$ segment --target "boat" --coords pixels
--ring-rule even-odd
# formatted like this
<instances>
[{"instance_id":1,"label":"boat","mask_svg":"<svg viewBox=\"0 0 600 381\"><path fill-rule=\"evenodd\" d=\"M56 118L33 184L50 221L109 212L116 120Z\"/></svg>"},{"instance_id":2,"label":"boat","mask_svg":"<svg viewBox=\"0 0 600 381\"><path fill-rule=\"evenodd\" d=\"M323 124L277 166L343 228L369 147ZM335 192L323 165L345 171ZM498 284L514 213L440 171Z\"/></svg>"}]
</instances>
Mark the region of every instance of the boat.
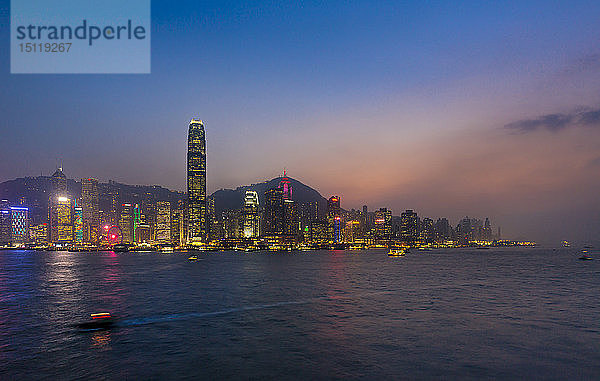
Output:
<instances>
[{"instance_id":1,"label":"boat","mask_svg":"<svg viewBox=\"0 0 600 381\"><path fill-rule=\"evenodd\" d=\"M391 257L398 257L405 256L406 252L407 251L403 248L393 248L388 252L388 256Z\"/></svg>"},{"instance_id":2,"label":"boat","mask_svg":"<svg viewBox=\"0 0 600 381\"><path fill-rule=\"evenodd\" d=\"M593 258L589 255L587 250L583 250L582 252L582 256L578 258L580 259L578 260L593 260Z\"/></svg>"},{"instance_id":3,"label":"boat","mask_svg":"<svg viewBox=\"0 0 600 381\"><path fill-rule=\"evenodd\" d=\"M197 256L190 256L188 259L188 261L196 261L198 260Z\"/></svg>"},{"instance_id":4,"label":"boat","mask_svg":"<svg viewBox=\"0 0 600 381\"><path fill-rule=\"evenodd\" d=\"M95 313L90 315L91 320L77 324L78 328L83 331L91 331L104 330L112 328L116 325L115 321L109 312L103 312L101 313Z\"/></svg>"},{"instance_id":5,"label":"boat","mask_svg":"<svg viewBox=\"0 0 600 381\"><path fill-rule=\"evenodd\" d=\"M124 244L117 244L113 246L113 251L116 252L128 252L129 250L129 246Z\"/></svg>"}]
</instances>

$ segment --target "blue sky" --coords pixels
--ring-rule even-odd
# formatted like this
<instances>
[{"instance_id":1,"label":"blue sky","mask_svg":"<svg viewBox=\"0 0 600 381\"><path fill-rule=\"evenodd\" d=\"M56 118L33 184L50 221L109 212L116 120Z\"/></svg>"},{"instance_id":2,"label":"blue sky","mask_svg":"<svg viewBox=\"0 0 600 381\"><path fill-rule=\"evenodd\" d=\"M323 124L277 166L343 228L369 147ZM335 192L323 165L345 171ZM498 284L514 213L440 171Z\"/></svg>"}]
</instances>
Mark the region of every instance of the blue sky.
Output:
<instances>
[{"instance_id":1,"label":"blue sky","mask_svg":"<svg viewBox=\"0 0 600 381\"><path fill-rule=\"evenodd\" d=\"M0 125L3 149L0 154L0 181L27 175L51 174L60 159L71 178L94 176L128 183L161 184L174 189L184 189L187 122L194 116L205 120L207 130L209 190L240 185L275 177L285 167L290 175L328 194L340 194L345 208L389 206L396 214L409 207L429 216L489 215L517 234L527 229L523 221L532 217L538 227L525 232L542 237L560 234L561 224L543 230L538 225L569 213L574 221L584 213L592 227L569 234L587 237L600 225L600 212L591 190L598 190L598 127L571 126L554 132L543 129L516 134L504 125L557 113L568 113L600 107L600 27L600 4L596 1L446 2L367 2L335 1L288 4L283 2L152 1L152 75L10 75L8 1L0 1L0 38L7 48L0 51ZM573 180L587 189L574 200L568 189Z\"/></svg>"}]
</instances>

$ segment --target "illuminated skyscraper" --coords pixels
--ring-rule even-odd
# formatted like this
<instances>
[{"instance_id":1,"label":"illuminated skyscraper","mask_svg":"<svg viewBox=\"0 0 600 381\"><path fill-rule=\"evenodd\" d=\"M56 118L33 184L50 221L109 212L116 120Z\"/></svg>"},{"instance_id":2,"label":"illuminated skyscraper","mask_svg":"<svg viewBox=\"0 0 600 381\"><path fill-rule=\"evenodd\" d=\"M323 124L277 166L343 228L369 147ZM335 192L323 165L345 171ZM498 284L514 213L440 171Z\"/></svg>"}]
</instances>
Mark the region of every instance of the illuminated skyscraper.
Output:
<instances>
[{"instance_id":1,"label":"illuminated skyscraper","mask_svg":"<svg viewBox=\"0 0 600 381\"><path fill-rule=\"evenodd\" d=\"M287 179L286 173L285 169L283 172L283 176L279 184L279 188L283 190L283 196L284 200L291 200L292 198L292 189L291 182L288 177Z\"/></svg>"},{"instance_id":2,"label":"illuminated skyscraper","mask_svg":"<svg viewBox=\"0 0 600 381\"><path fill-rule=\"evenodd\" d=\"M74 209L73 228L74 234L73 241L79 244L83 242L84 236L84 231L83 212L83 208L76 206Z\"/></svg>"},{"instance_id":3,"label":"illuminated skyscraper","mask_svg":"<svg viewBox=\"0 0 600 381\"><path fill-rule=\"evenodd\" d=\"M245 195L244 210L243 235L244 238L254 238L259 236L260 232L259 205L258 193L255 191L246 191Z\"/></svg>"},{"instance_id":4,"label":"illuminated skyscraper","mask_svg":"<svg viewBox=\"0 0 600 381\"><path fill-rule=\"evenodd\" d=\"M171 203L167 201L158 201L156 204L156 230L155 241L161 244L171 244Z\"/></svg>"},{"instance_id":5,"label":"illuminated skyscraper","mask_svg":"<svg viewBox=\"0 0 600 381\"><path fill-rule=\"evenodd\" d=\"M12 244L23 244L29 242L29 225L28 208L24 207L11 207L11 238Z\"/></svg>"},{"instance_id":6,"label":"illuminated skyscraper","mask_svg":"<svg viewBox=\"0 0 600 381\"><path fill-rule=\"evenodd\" d=\"M10 205L8 200L0 200L0 245L8 245L11 241L11 216Z\"/></svg>"},{"instance_id":7,"label":"illuminated skyscraper","mask_svg":"<svg viewBox=\"0 0 600 381\"><path fill-rule=\"evenodd\" d=\"M409 242L414 241L418 238L419 228L419 218L417 214L412 210L407 210L401 214L401 225L400 230L401 240Z\"/></svg>"},{"instance_id":8,"label":"illuminated skyscraper","mask_svg":"<svg viewBox=\"0 0 600 381\"><path fill-rule=\"evenodd\" d=\"M339 196L333 196L328 199L327 208L327 217L329 236L332 241L336 243L341 242L341 215L340 200Z\"/></svg>"},{"instance_id":9,"label":"illuminated skyscraper","mask_svg":"<svg viewBox=\"0 0 600 381\"><path fill-rule=\"evenodd\" d=\"M133 243L133 214L132 205L128 203L124 203L121 207L121 211L119 220L118 225L121 230L122 234L122 242L125 243L129 243L129 244Z\"/></svg>"},{"instance_id":10,"label":"illuminated skyscraper","mask_svg":"<svg viewBox=\"0 0 600 381\"><path fill-rule=\"evenodd\" d=\"M285 210L284 205L283 190L279 188L274 188L265 192L264 221L264 229L265 235L283 235L284 233Z\"/></svg>"},{"instance_id":11,"label":"illuminated skyscraper","mask_svg":"<svg viewBox=\"0 0 600 381\"><path fill-rule=\"evenodd\" d=\"M56 196L51 199L49 218L50 227L49 231L50 237L50 242L57 244L62 244L71 243L73 239L73 209L72 200L64 196Z\"/></svg>"},{"instance_id":12,"label":"illuminated skyscraper","mask_svg":"<svg viewBox=\"0 0 600 381\"><path fill-rule=\"evenodd\" d=\"M187 166L187 186L188 208L188 229L189 243L193 245L196 244L206 243L207 237L206 182L206 159L205 132L202 120L192 119L189 124L188 139Z\"/></svg>"},{"instance_id":13,"label":"illuminated skyscraper","mask_svg":"<svg viewBox=\"0 0 600 381\"><path fill-rule=\"evenodd\" d=\"M392 231L392 212L386 208L381 208L375 212L375 239L386 240L391 239Z\"/></svg>"},{"instance_id":14,"label":"illuminated skyscraper","mask_svg":"<svg viewBox=\"0 0 600 381\"><path fill-rule=\"evenodd\" d=\"M51 177L52 187L52 191L55 195L66 196L67 194L67 177L63 172L63 168L59 167Z\"/></svg>"},{"instance_id":15,"label":"illuminated skyscraper","mask_svg":"<svg viewBox=\"0 0 600 381\"><path fill-rule=\"evenodd\" d=\"M82 205L81 205L83 213L83 241L89 243L98 244L98 235L100 223L99 204L98 180L89 178L89 179L81 179L82 189Z\"/></svg>"}]
</instances>

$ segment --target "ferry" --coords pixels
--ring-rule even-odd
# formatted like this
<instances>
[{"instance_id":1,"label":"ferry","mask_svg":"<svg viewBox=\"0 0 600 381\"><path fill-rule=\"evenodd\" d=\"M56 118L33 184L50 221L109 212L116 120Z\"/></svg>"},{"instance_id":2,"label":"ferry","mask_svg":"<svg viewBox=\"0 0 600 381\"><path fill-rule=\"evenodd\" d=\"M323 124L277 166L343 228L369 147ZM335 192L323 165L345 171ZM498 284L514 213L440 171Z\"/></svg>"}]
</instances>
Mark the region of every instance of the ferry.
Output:
<instances>
[{"instance_id":1,"label":"ferry","mask_svg":"<svg viewBox=\"0 0 600 381\"><path fill-rule=\"evenodd\" d=\"M580 259L578 260L593 260L593 258L589 255L587 250L583 250L582 252L582 256L578 258Z\"/></svg>"},{"instance_id":2,"label":"ferry","mask_svg":"<svg viewBox=\"0 0 600 381\"><path fill-rule=\"evenodd\" d=\"M90 315L91 319L92 320L77 324L78 328L83 331L91 331L104 330L112 328L115 326L115 322L113 318L110 313L106 312L96 313Z\"/></svg>"},{"instance_id":3,"label":"ferry","mask_svg":"<svg viewBox=\"0 0 600 381\"><path fill-rule=\"evenodd\" d=\"M406 249L402 248L393 248L388 252L388 256L391 257L401 257L406 255Z\"/></svg>"},{"instance_id":4,"label":"ferry","mask_svg":"<svg viewBox=\"0 0 600 381\"><path fill-rule=\"evenodd\" d=\"M197 256L190 256L188 259L188 261L196 261L198 260Z\"/></svg>"}]
</instances>

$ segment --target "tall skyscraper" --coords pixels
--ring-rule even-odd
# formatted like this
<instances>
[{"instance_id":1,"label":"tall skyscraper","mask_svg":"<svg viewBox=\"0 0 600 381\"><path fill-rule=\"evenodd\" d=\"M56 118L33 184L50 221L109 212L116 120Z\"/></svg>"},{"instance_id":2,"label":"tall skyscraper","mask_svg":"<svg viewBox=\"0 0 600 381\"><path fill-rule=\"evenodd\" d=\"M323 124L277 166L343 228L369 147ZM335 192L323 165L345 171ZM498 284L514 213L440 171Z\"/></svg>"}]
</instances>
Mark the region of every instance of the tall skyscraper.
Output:
<instances>
[{"instance_id":1,"label":"tall skyscraper","mask_svg":"<svg viewBox=\"0 0 600 381\"><path fill-rule=\"evenodd\" d=\"M71 243L73 239L73 205L72 200L64 196L56 196L51 198L51 201L49 214L49 218L50 230L49 228L50 242L56 244L62 244Z\"/></svg>"},{"instance_id":2,"label":"tall skyscraper","mask_svg":"<svg viewBox=\"0 0 600 381\"><path fill-rule=\"evenodd\" d=\"M23 244L29 242L29 223L28 208L24 207L11 207L11 238L12 244Z\"/></svg>"},{"instance_id":3,"label":"tall skyscraper","mask_svg":"<svg viewBox=\"0 0 600 381\"><path fill-rule=\"evenodd\" d=\"M333 196L328 199L327 208L327 218L329 234L330 239L334 242L337 243L341 242L341 217L340 196Z\"/></svg>"},{"instance_id":4,"label":"tall skyscraper","mask_svg":"<svg viewBox=\"0 0 600 381\"><path fill-rule=\"evenodd\" d=\"M65 196L67 195L67 177L63 172L63 168L59 167L51 177L52 188L52 192L56 195Z\"/></svg>"},{"instance_id":5,"label":"tall skyscraper","mask_svg":"<svg viewBox=\"0 0 600 381\"><path fill-rule=\"evenodd\" d=\"M167 201L158 201L156 204L156 232L155 241L161 244L171 244L171 203Z\"/></svg>"},{"instance_id":6,"label":"tall skyscraper","mask_svg":"<svg viewBox=\"0 0 600 381\"><path fill-rule=\"evenodd\" d=\"M133 211L131 203L125 203L121 205L121 211L119 220L118 225L121 230L122 234L122 239L123 243L127 243L129 244L133 243Z\"/></svg>"},{"instance_id":7,"label":"tall skyscraper","mask_svg":"<svg viewBox=\"0 0 600 381\"><path fill-rule=\"evenodd\" d=\"M8 245L11 241L11 214L10 205L8 200L0 200L0 245Z\"/></svg>"},{"instance_id":8,"label":"tall skyscraper","mask_svg":"<svg viewBox=\"0 0 600 381\"><path fill-rule=\"evenodd\" d=\"M278 188L274 188L265 192L264 221L264 229L265 235L284 235L285 214L283 189Z\"/></svg>"},{"instance_id":9,"label":"tall skyscraper","mask_svg":"<svg viewBox=\"0 0 600 381\"><path fill-rule=\"evenodd\" d=\"M260 234L259 211L259 204L258 193L255 191L246 191L245 195L244 210L243 235L244 238L257 238Z\"/></svg>"},{"instance_id":10,"label":"tall skyscraper","mask_svg":"<svg viewBox=\"0 0 600 381\"><path fill-rule=\"evenodd\" d=\"M283 172L283 176L279 184L279 188L282 189L283 193L284 200L291 200L292 198L292 187L291 182L288 177L287 179L286 173L285 169Z\"/></svg>"},{"instance_id":11,"label":"tall skyscraper","mask_svg":"<svg viewBox=\"0 0 600 381\"><path fill-rule=\"evenodd\" d=\"M192 119L189 124L188 137L187 168L187 186L188 208L188 228L189 244L196 245L207 242L207 231L206 188L206 156L205 133L203 122L202 120Z\"/></svg>"},{"instance_id":12,"label":"tall skyscraper","mask_svg":"<svg viewBox=\"0 0 600 381\"><path fill-rule=\"evenodd\" d=\"M409 242L414 241L418 238L419 228L419 218L417 214L412 210L407 210L401 214L401 225L400 230L401 240Z\"/></svg>"},{"instance_id":13,"label":"tall skyscraper","mask_svg":"<svg viewBox=\"0 0 600 381\"><path fill-rule=\"evenodd\" d=\"M385 240L391 239L392 231L392 212L386 208L381 208L375 212L375 235L376 239Z\"/></svg>"},{"instance_id":14,"label":"tall skyscraper","mask_svg":"<svg viewBox=\"0 0 600 381\"><path fill-rule=\"evenodd\" d=\"M83 213L83 238L84 242L96 244L99 242L98 235L100 223L99 204L98 180L90 178L81 180L82 188L82 205L81 205Z\"/></svg>"},{"instance_id":15,"label":"tall skyscraper","mask_svg":"<svg viewBox=\"0 0 600 381\"><path fill-rule=\"evenodd\" d=\"M78 244L82 243L84 239L84 231L83 212L83 208L75 205L73 216L73 233L74 231L73 241Z\"/></svg>"}]
</instances>

